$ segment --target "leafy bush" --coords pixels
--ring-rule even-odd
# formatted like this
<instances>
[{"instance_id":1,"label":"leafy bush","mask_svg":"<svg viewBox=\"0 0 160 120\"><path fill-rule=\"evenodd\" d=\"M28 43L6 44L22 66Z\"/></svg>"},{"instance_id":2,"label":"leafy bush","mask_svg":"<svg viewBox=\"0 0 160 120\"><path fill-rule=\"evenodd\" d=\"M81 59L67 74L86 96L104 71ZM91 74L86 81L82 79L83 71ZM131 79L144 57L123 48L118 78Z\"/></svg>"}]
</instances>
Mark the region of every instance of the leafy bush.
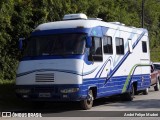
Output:
<instances>
[{"instance_id":1,"label":"leafy bush","mask_svg":"<svg viewBox=\"0 0 160 120\"><path fill-rule=\"evenodd\" d=\"M88 15L86 16L93 17L97 17L101 18L105 21L111 22L118 21L123 23L129 26L141 27L141 4L142 0L84 0L1 0L0 3L0 79L11 79L9 80L15 79L16 75L16 70L19 59L21 55L18 49L18 38L23 37L28 37L34 28L39 24L50 21L56 21L61 20L64 14L75 13L84 13ZM144 16L145 23L145 27L149 30L150 40L150 44L151 50L157 49L155 50L160 52L159 44L160 46L160 5L157 0L145 0L144 9L145 7L145 18ZM160 59L159 57L153 57L160 53L151 52L151 57L153 61L159 61Z\"/></svg>"}]
</instances>

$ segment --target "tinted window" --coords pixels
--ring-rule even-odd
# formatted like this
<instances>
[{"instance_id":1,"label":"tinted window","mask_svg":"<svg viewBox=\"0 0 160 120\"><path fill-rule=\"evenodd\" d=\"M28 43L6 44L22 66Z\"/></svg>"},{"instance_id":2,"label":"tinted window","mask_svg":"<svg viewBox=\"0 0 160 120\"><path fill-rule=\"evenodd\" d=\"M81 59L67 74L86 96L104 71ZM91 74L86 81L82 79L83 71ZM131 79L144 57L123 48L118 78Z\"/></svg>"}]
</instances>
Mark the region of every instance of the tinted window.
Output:
<instances>
[{"instance_id":1,"label":"tinted window","mask_svg":"<svg viewBox=\"0 0 160 120\"><path fill-rule=\"evenodd\" d=\"M124 54L124 42L122 38L116 38L116 53L119 54Z\"/></svg>"},{"instance_id":2,"label":"tinted window","mask_svg":"<svg viewBox=\"0 0 160 120\"><path fill-rule=\"evenodd\" d=\"M101 38L97 37L93 37L92 40L92 54L95 55L102 55L102 47Z\"/></svg>"},{"instance_id":3,"label":"tinted window","mask_svg":"<svg viewBox=\"0 0 160 120\"><path fill-rule=\"evenodd\" d=\"M154 68L158 70L160 70L160 64L154 64Z\"/></svg>"},{"instance_id":4,"label":"tinted window","mask_svg":"<svg viewBox=\"0 0 160 120\"><path fill-rule=\"evenodd\" d=\"M30 38L27 42L27 44L26 48L24 52L24 56L39 56L50 55L54 55L77 54L82 54L84 53L85 45L85 36L87 35L81 34L61 34L57 35L53 35L43 36L38 36Z\"/></svg>"},{"instance_id":5,"label":"tinted window","mask_svg":"<svg viewBox=\"0 0 160 120\"><path fill-rule=\"evenodd\" d=\"M97 37L92 37L92 47L90 49L90 53L88 57L88 60L91 61L96 61L100 62L103 61L102 50L102 42L101 38Z\"/></svg>"},{"instance_id":6,"label":"tinted window","mask_svg":"<svg viewBox=\"0 0 160 120\"><path fill-rule=\"evenodd\" d=\"M112 42L112 37L110 36L105 36L103 39L103 45L104 53L112 54L113 53Z\"/></svg>"},{"instance_id":7,"label":"tinted window","mask_svg":"<svg viewBox=\"0 0 160 120\"><path fill-rule=\"evenodd\" d=\"M147 45L146 41L142 41L142 50L145 54L147 51Z\"/></svg>"}]
</instances>

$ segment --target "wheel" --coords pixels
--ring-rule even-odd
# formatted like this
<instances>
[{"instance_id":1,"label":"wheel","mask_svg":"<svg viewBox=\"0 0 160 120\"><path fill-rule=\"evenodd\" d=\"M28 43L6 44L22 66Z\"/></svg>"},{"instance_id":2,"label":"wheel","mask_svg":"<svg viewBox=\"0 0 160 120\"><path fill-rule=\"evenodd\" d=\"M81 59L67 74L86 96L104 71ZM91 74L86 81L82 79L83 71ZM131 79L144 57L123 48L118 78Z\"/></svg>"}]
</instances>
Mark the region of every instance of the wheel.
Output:
<instances>
[{"instance_id":1,"label":"wheel","mask_svg":"<svg viewBox=\"0 0 160 120\"><path fill-rule=\"evenodd\" d=\"M91 109L93 105L93 101L94 99L92 90L89 90L87 99L81 101L81 105L82 109L87 110L87 109Z\"/></svg>"},{"instance_id":2,"label":"wheel","mask_svg":"<svg viewBox=\"0 0 160 120\"><path fill-rule=\"evenodd\" d=\"M143 92L143 95L148 95L149 91L149 88L147 88L141 92Z\"/></svg>"},{"instance_id":3,"label":"wheel","mask_svg":"<svg viewBox=\"0 0 160 120\"><path fill-rule=\"evenodd\" d=\"M133 85L134 84L132 84L130 92L128 92L124 94L123 93L122 100L127 101L132 101L134 97L135 92L134 94L135 90L135 89Z\"/></svg>"},{"instance_id":4,"label":"wheel","mask_svg":"<svg viewBox=\"0 0 160 120\"><path fill-rule=\"evenodd\" d=\"M159 91L160 88L159 81L158 79L157 82L155 86L154 85L154 90L157 91Z\"/></svg>"}]
</instances>

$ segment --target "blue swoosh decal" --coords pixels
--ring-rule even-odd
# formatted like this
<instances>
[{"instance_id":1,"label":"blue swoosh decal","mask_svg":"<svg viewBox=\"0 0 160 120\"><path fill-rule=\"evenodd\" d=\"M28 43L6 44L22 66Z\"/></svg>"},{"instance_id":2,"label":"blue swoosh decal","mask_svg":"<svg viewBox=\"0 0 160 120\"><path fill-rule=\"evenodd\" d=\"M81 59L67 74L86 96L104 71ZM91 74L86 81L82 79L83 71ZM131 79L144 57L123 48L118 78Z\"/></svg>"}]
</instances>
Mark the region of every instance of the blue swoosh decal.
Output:
<instances>
[{"instance_id":1,"label":"blue swoosh decal","mask_svg":"<svg viewBox=\"0 0 160 120\"><path fill-rule=\"evenodd\" d=\"M110 74L106 80L106 81L104 85L107 83L107 82L115 73L123 63L129 55L130 54L128 51L120 61L118 65L117 63L117 65ZM139 36L135 42L132 46L133 50L134 49L144 35L145 35L145 31L143 31L140 36Z\"/></svg>"},{"instance_id":2,"label":"blue swoosh decal","mask_svg":"<svg viewBox=\"0 0 160 120\"><path fill-rule=\"evenodd\" d=\"M51 71L61 72L74 74L83 76L93 73L97 68L97 67L92 70L84 73L83 74L79 72L70 70L54 69L42 69L34 70L22 73L16 75L16 77L19 77L29 74L36 72L40 72Z\"/></svg>"},{"instance_id":3,"label":"blue swoosh decal","mask_svg":"<svg viewBox=\"0 0 160 120\"><path fill-rule=\"evenodd\" d=\"M96 74L95 79L98 75L100 73L99 77L100 77L105 67L110 60L110 57L112 59L111 55L105 62L102 66L98 72L98 73ZM100 73L101 72L101 73Z\"/></svg>"}]
</instances>

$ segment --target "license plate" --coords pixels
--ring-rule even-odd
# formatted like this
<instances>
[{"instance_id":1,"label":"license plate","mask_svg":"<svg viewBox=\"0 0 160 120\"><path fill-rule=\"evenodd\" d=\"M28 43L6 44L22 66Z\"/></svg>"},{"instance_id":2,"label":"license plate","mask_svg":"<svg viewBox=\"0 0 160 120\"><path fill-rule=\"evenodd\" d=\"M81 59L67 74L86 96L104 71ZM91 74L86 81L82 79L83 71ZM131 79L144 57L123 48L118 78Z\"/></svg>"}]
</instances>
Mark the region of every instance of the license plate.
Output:
<instances>
[{"instance_id":1,"label":"license plate","mask_svg":"<svg viewBox=\"0 0 160 120\"><path fill-rule=\"evenodd\" d=\"M39 97L46 98L51 97L51 93L39 93Z\"/></svg>"}]
</instances>

